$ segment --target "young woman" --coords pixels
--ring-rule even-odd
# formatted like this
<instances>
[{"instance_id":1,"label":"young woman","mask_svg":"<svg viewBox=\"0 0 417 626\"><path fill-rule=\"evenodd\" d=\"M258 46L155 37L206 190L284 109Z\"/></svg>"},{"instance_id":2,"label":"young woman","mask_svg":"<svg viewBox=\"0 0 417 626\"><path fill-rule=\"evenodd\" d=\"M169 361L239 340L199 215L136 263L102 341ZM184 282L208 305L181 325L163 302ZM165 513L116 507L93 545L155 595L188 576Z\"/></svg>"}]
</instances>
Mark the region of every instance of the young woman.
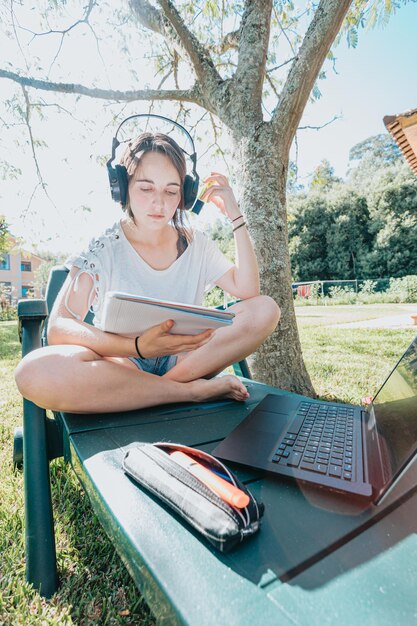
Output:
<instances>
[{"instance_id":1,"label":"young woman","mask_svg":"<svg viewBox=\"0 0 417 626\"><path fill-rule=\"evenodd\" d=\"M184 211L183 184L186 173L186 163L181 149L169 136L156 133L143 133L127 149L121 161L128 173L128 199L125 213L119 222L90 244L88 251L68 259L70 273L57 298L49 319L48 330L48 346L31 352L22 361L14 374L21 394L44 408L69 412L90 413L121 411L180 401L197 401L225 397L243 401L249 396L245 386L234 376L213 377L227 366L251 354L275 328L279 320L279 308L271 298L259 295L259 274L253 248L236 200L226 177L214 171L204 182L210 185L203 196L204 201L214 203L231 222L236 243L236 264L231 263L203 233L185 228L183 218ZM230 308L236 314L232 325L193 336L171 334L172 319L150 328L138 340L102 331L99 326L105 291L116 290L180 302L201 305L206 287L216 285L241 301ZM82 321L91 305L95 313L94 327Z\"/></svg>"}]
</instances>

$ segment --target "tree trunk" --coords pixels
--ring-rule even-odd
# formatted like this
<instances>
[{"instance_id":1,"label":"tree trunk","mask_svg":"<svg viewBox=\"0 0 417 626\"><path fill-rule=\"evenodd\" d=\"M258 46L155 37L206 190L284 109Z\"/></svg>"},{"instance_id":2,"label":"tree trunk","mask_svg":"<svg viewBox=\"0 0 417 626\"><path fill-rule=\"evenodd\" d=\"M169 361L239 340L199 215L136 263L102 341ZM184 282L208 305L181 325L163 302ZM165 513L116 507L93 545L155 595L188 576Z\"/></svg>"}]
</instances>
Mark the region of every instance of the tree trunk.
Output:
<instances>
[{"instance_id":1,"label":"tree trunk","mask_svg":"<svg viewBox=\"0 0 417 626\"><path fill-rule=\"evenodd\" d=\"M244 135L233 132L232 136L236 177L239 187L243 192L241 199L241 208L246 218L260 268L261 293L270 296L279 304L282 314L281 320L275 332L256 352L250 364L255 379L288 390L308 395L315 395L310 378L303 361L294 308L292 292L286 209L286 183L288 164L288 153L274 133L269 122L261 122L253 132Z\"/></svg>"}]
</instances>

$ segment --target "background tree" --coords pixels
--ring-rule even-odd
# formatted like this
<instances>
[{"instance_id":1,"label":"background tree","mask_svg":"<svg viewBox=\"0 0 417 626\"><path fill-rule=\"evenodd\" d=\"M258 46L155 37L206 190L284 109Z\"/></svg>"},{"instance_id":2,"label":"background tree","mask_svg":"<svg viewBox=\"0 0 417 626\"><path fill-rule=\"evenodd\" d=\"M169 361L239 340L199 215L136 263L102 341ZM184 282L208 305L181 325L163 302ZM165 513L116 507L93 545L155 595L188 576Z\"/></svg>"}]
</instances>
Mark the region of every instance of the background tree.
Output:
<instances>
[{"instance_id":1,"label":"background tree","mask_svg":"<svg viewBox=\"0 0 417 626\"><path fill-rule=\"evenodd\" d=\"M417 181L407 167L408 171L402 170L394 180L381 188L375 190L370 198L370 212L373 221L374 241L373 249L369 261L369 274L373 277L400 277L417 273L417 248L415 243L417 239Z\"/></svg>"},{"instance_id":2,"label":"background tree","mask_svg":"<svg viewBox=\"0 0 417 626\"><path fill-rule=\"evenodd\" d=\"M235 246L234 239L229 227L224 220L218 220L214 224L208 227L208 234L216 242L223 253L232 261L235 259ZM215 287L206 295L204 304L207 306L212 306L227 305L224 292L218 287Z\"/></svg>"},{"instance_id":3,"label":"background tree","mask_svg":"<svg viewBox=\"0 0 417 626\"><path fill-rule=\"evenodd\" d=\"M289 206L289 246L291 257L293 277L295 281L324 280L328 278L329 272L327 257L327 232L331 223L331 216L327 200L324 194L316 192L300 196L290 201Z\"/></svg>"},{"instance_id":4,"label":"background tree","mask_svg":"<svg viewBox=\"0 0 417 626\"><path fill-rule=\"evenodd\" d=\"M4 216L0 215L0 254L6 252L8 247L8 229Z\"/></svg>"},{"instance_id":5,"label":"background tree","mask_svg":"<svg viewBox=\"0 0 417 626\"><path fill-rule=\"evenodd\" d=\"M290 199L289 208L290 213L289 226L290 247L293 276L295 281L360 279L366 277L368 266L368 257L372 243L369 213L365 198L355 193L344 184L337 184L330 190L315 190L307 194Z\"/></svg>"},{"instance_id":6,"label":"background tree","mask_svg":"<svg viewBox=\"0 0 417 626\"><path fill-rule=\"evenodd\" d=\"M388 133L370 137L356 145L350 151L350 169L347 184L365 197L369 210L370 225L369 229L372 242L368 263L367 274L369 278L398 277L416 273L417 266L414 241L416 234L415 212L417 204L417 186L415 177L402 155L397 145Z\"/></svg>"},{"instance_id":7,"label":"background tree","mask_svg":"<svg viewBox=\"0 0 417 626\"><path fill-rule=\"evenodd\" d=\"M311 189L324 190L330 189L333 185L342 181L340 178L335 176L334 172L334 168L332 167L327 159L323 159L321 163L317 167L314 172L311 182Z\"/></svg>"},{"instance_id":8,"label":"background tree","mask_svg":"<svg viewBox=\"0 0 417 626\"><path fill-rule=\"evenodd\" d=\"M349 154L349 158L348 181L352 187L366 196L377 184L384 184L393 179L404 164L404 158L396 143L388 133L370 137L352 147Z\"/></svg>"},{"instance_id":9,"label":"background tree","mask_svg":"<svg viewBox=\"0 0 417 626\"><path fill-rule=\"evenodd\" d=\"M400 159L402 159L402 154L397 144L388 133L384 133L369 137L351 148L349 155L349 161L362 161L366 158L372 161L376 167L391 165Z\"/></svg>"},{"instance_id":10,"label":"background tree","mask_svg":"<svg viewBox=\"0 0 417 626\"><path fill-rule=\"evenodd\" d=\"M69 255L57 255L47 252L43 252L41 255L44 260L39 266L36 270L34 276L34 285L35 289L39 290L43 297L46 293L46 288L48 281L50 272L53 267L64 262Z\"/></svg>"},{"instance_id":11,"label":"background tree","mask_svg":"<svg viewBox=\"0 0 417 626\"><path fill-rule=\"evenodd\" d=\"M350 156L358 162L355 168L351 168L348 180L344 183L333 176L333 168L328 161L321 163L316 169L309 192L289 193L289 231L291 258L294 281L349 279L368 279L398 277L416 273L417 269L415 240L416 232L417 180L395 144L388 136L379 135L368 138L351 149Z\"/></svg>"},{"instance_id":12,"label":"background tree","mask_svg":"<svg viewBox=\"0 0 417 626\"><path fill-rule=\"evenodd\" d=\"M8 227L6 222L4 216L0 215L0 261L1 261L3 254L7 252L9 248L8 235ZM11 288L0 282L0 316L2 317L11 300L11 293L10 289Z\"/></svg>"},{"instance_id":13,"label":"background tree","mask_svg":"<svg viewBox=\"0 0 417 626\"><path fill-rule=\"evenodd\" d=\"M253 361L254 376L258 379L294 391L312 393L312 386L303 362L293 305L286 214L286 184L290 147L308 99L315 93L322 65L338 32L345 32L351 45L356 45L358 29L369 18L376 22L379 15L386 15L400 4L362 0L322 0L317 3L307 3L302 11L293 2L281 0L242 0L220 4L210 1L193 3L183 0L175 4L170 0L129 0L129 11L113 9L90 0L81 19L68 26L51 26L64 12L66 5L51 3L39 13L44 16L44 33L61 37L59 48L48 69L42 67L42 62L23 51L24 67L0 69L0 76L18 83L22 89L21 102L13 105L27 127L32 151L36 158L36 143L31 132L31 116L35 109L30 97L33 89L69 93L122 102L166 100L178 102L183 121L187 121L186 108L195 104L215 120L220 120L228 131L231 142L236 183L241 191L241 209L246 219L259 262L262 292L271 295L282 307L282 320L278 330L257 352ZM87 33L94 33L99 53L104 44L93 28L100 23L112 26L112 36L107 42L120 41L120 64L129 59L134 84L143 88L117 91L69 83L65 66L60 72L61 82L48 80L50 71L59 72L58 57L67 36L77 28L85 28ZM157 58L158 70L165 73L156 89L142 85L133 46L138 39L147 38L151 51ZM8 33L17 33L21 23L13 13L19 7L12 2ZM48 191L37 165L39 184L47 195ZM230 28L234 18L240 18L237 27ZM172 88L161 89L169 78ZM41 33L33 33L35 40Z\"/></svg>"},{"instance_id":14,"label":"background tree","mask_svg":"<svg viewBox=\"0 0 417 626\"><path fill-rule=\"evenodd\" d=\"M233 260L235 256L235 246L234 239L230 230L227 224L222 220L216 220L215 224L208 227L208 231L212 239L216 241L219 247L224 254L231 260Z\"/></svg>"},{"instance_id":15,"label":"background tree","mask_svg":"<svg viewBox=\"0 0 417 626\"><path fill-rule=\"evenodd\" d=\"M327 255L327 261L329 276L339 280L350 279L363 279L367 277L369 252L372 244L372 235L370 229L370 218L366 199L343 185L333 190L328 197L329 209L331 217L331 223L326 233Z\"/></svg>"}]
</instances>

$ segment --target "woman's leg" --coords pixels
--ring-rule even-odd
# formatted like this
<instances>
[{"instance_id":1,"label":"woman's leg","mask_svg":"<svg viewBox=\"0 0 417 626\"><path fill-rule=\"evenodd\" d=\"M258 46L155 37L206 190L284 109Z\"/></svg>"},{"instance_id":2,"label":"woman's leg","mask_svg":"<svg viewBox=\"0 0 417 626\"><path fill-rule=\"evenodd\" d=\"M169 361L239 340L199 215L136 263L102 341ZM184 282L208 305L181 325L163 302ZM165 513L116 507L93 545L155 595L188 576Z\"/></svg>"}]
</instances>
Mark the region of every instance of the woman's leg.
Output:
<instances>
[{"instance_id":1,"label":"woman's leg","mask_svg":"<svg viewBox=\"0 0 417 626\"><path fill-rule=\"evenodd\" d=\"M258 296L240 302L232 306L228 310L234 312L235 316L232 325L217 329L208 343L201 347L184 355L180 355L176 365L165 374L164 378L181 382L191 381L199 378L212 376L221 371L226 367L245 358L254 352L273 331L276 327L280 318L280 309L273 299L267 296Z\"/></svg>"},{"instance_id":2,"label":"woman's leg","mask_svg":"<svg viewBox=\"0 0 417 626\"><path fill-rule=\"evenodd\" d=\"M237 377L231 376L210 380L197 380L185 383L171 380L141 371L127 359L104 358L85 347L68 345L64 346L57 345L38 349L28 354L21 362L15 372L16 383L22 395L43 408L61 411L81 413L91 413L121 411L174 402L189 401L197 402L213 398L228 397L238 400L246 400L248 393Z\"/></svg>"}]
</instances>

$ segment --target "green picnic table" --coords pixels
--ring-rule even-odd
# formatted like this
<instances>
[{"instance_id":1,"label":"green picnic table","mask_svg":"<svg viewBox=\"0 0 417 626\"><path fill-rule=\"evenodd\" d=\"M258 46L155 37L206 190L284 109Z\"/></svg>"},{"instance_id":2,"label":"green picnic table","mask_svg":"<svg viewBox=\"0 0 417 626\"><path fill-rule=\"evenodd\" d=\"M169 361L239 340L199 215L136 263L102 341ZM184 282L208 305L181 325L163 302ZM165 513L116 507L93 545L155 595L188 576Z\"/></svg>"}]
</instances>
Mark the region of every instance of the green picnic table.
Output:
<instances>
[{"instance_id":1,"label":"green picnic table","mask_svg":"<svg viewBox=\"0 0 417 626\"><path fill-rule=\"evenodd\" d=\"M184 443L210 452L247 414L268 393L283 393L278 390L246 379L251 396L250 401L243 404L232 401L198 405L167 406L156 409L112 415L85 416L65 415L64 421L68 439L70 460L92 502L93 508L160 623L205 625L302 624L417 624L417 594L415 586L417 575L417 496L411 486L401 501L376 512L376 507L351 502L330 493L235 466L238 475L266 506L261 532L228 554L221 556L176 516L128 478L121 468L124 454L134 443L165 440Z\"/></svg>"},{"instance_id":2,"label":"green picnic table","mask_svg":"<svg viewBox=\"0 0 417 626\"><path fill-rule=\"evenodd\" d=\"M25 400L24 447L27 566L28 578L49 597L57 586L52 515L49 492L49 459L62 453L71 464L90 499L95 513L160 624L182 624L200 626L326 624L409 625L417 622L417 468L414 464L380 507L300 483L236 465L232 467L240 478L266 507L260 532L227 554L220 554L174 513L129 478L122 469L122 460L127 450L139 442L170 441L186 444L211 452L268 393L280 394L284 391L244 378L250 393L250 399L243 403L227 400L217 402L172 404L129 412L91 415L60 414L55 421L47 419L42 410ZM36 346L40 335L34 320L45 316L37 302L19 310L24 352Z\"/></svg>"}]
</instances>

